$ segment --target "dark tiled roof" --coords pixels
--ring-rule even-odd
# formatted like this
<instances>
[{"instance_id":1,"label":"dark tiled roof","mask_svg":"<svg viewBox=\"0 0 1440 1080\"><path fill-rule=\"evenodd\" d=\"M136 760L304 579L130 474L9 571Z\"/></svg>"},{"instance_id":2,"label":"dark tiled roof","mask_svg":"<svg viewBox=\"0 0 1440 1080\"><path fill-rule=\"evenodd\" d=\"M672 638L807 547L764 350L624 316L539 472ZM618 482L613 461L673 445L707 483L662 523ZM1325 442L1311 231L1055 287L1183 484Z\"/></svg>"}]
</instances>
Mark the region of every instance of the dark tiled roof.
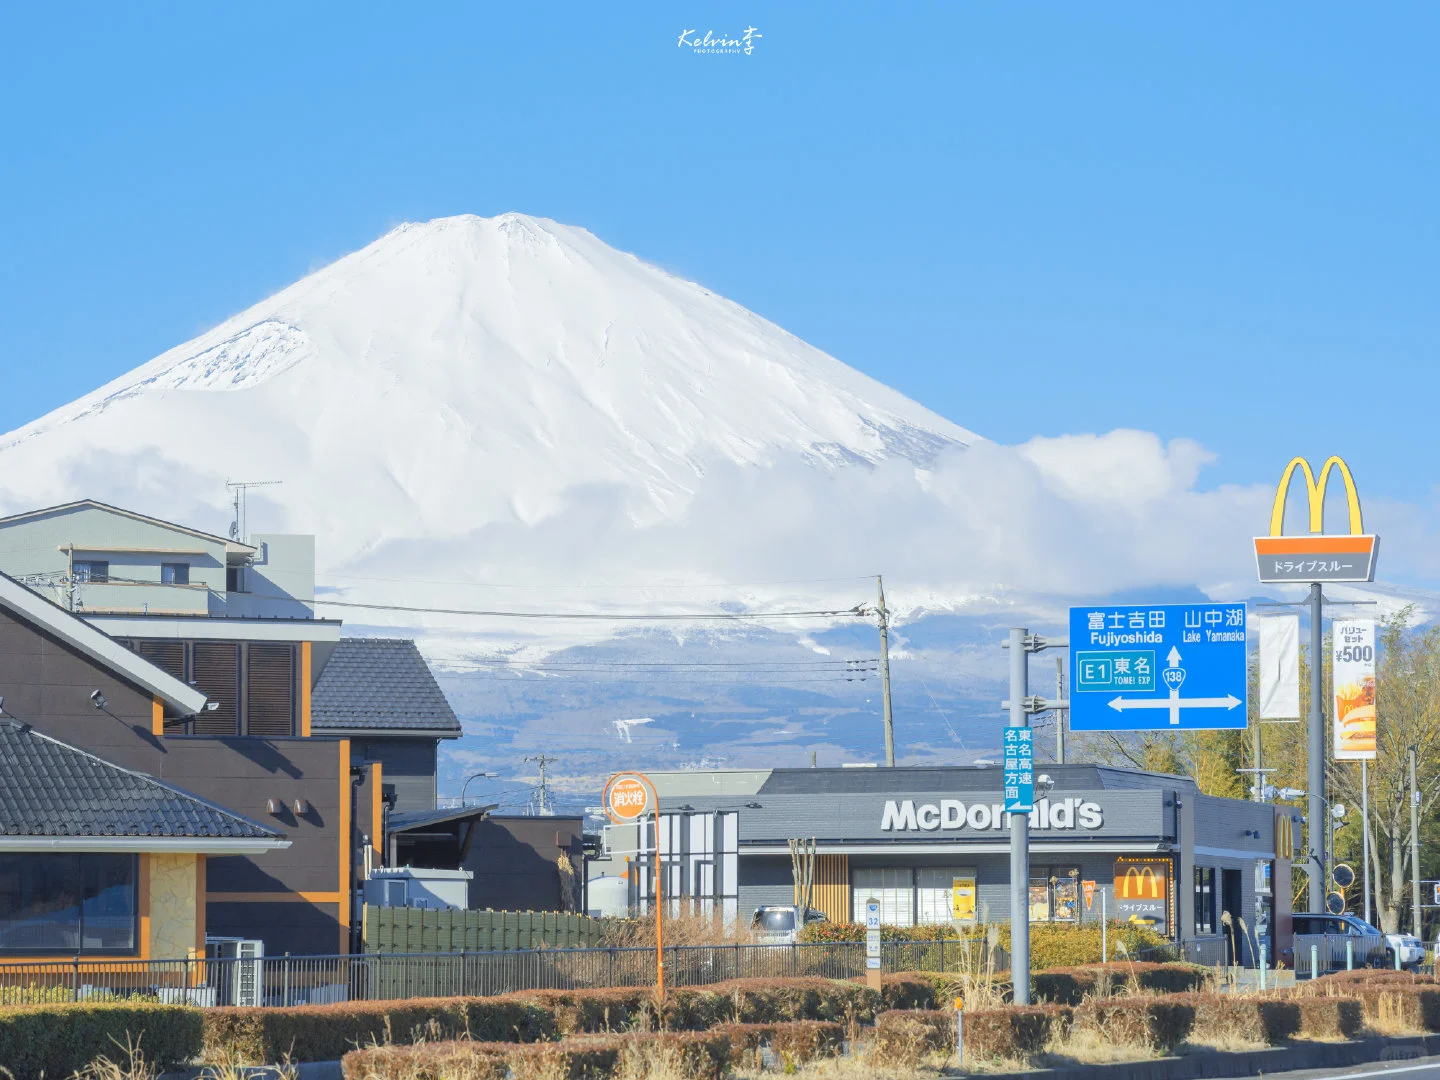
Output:
<instances>
[{"instance_id":1,"label":"dark tiled roof","mask_svg":"<svg viewBox=\"0 0 1440 1080\"><path fill-rule=\"evenodd\" d=\"M462 735L461 725L413 640L374 638L342 638L327 662L312 693L311 719L312 731L439 732L455 736Z\"/></svg>"},{"instance_id":2,"label":"dark tiled roof","mask_svg":"<svg viewBox=\"0 0 1440 1080\"><path fill-rule=\"evenodd\" d=\"M81 837L118 836L195 838L282 839L281 834L240 815L145 775L120 767L8 718L0 718L0 836Z\"/></svg>"}]
</instances>

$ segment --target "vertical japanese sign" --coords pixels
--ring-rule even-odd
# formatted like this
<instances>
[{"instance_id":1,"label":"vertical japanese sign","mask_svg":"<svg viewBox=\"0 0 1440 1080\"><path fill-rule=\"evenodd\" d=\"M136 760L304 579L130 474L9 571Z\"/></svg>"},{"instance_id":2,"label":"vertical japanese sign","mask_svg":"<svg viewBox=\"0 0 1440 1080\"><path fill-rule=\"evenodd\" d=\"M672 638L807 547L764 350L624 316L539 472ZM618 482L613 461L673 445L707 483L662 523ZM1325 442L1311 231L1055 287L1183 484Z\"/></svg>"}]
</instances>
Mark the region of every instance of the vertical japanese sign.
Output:
<instances>
[{"instance_id":1,"label":"vertical japanese sign","mask_svg":"<svg viewBox=\"0 0 1440 1080\"><path fill-rule=\"evenodd\" d=\"M1373 620L1336 620L1333 624L1332 656L1334 695L1334 757L1339 760L1376 759L1376 736L1375 624Z\"/></svg>"},{"instance_id":2,"label":"vertical japanese sign","mask_svg":"<svg viewBox=\"0 0 1440 1080\"><path fill-rule=\"evenodd\" d=\"M867 969L879 969L881 965L881 956L880 903L878 899L872 897L867 899L866 906L866 963Z\"/></svg>"},{"instance_id":3,"label":"vertical japanese sign","mask_svg":"<svg viewBox=\"0 0 1440 1080\"><path fill-rule=\"evenodd\" d=\"M1033 728L1007 727L1004 732L1003 742L1004 754L1003 770L1004 774L1004 809L1005 813L1028 812L1034 809Z\"/></svg>"}]
</instances>

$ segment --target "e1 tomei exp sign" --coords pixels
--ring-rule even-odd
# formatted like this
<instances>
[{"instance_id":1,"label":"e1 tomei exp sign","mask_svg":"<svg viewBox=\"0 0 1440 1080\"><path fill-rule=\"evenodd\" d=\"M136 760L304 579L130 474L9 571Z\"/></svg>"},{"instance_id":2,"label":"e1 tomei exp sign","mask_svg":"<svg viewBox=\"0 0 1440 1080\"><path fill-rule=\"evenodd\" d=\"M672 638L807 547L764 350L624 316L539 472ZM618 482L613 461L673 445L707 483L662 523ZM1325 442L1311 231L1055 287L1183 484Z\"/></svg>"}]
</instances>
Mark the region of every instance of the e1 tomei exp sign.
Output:
<instances>
[{"instance_id":1,"label":"e1 tomei exp sign","mask_svg":"<svg viewBox=\"0 0 1440 1080\"><path fill-rule=\"evenodd\" d=\"M1185 730L1247 727L1246 605L1205 603L1182 605L1107 605L1070 609L1071 672L1070 723L1072 730Z\"/></svg>"}]
</instances>

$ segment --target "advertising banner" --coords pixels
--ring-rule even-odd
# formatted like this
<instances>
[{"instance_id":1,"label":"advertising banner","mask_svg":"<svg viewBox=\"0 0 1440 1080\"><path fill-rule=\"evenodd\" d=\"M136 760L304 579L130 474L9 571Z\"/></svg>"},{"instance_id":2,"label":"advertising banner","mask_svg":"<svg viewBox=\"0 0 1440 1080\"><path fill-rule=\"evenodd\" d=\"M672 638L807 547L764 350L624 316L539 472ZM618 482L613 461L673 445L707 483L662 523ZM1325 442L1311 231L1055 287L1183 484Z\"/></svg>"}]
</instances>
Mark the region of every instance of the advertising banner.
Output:
<instances>
[{"instance_id":1,"label":"advertising banner","mask_svg":"<svg viewBox=\"0 0 1440 1080\"><path fill-rule=\"evenodd\" d=\"M1332 662L1334 693L1334 757L1338 760L1376 759L1376 722L1375 627L1374 620L1336 620L1333 624Z\"/></svg>"},{"instance_id":2,"label":"advertising banner","mask_svg":"<svg viewBox=\"0 0 1440 1080\"><path fill-rule=\"evenodd\" d=\"M974 922L976 917L976 880L972 877L954 877L952 881L952 916L954 920Z\"/></svg>"},{"instance_id":3,"label":"advertising banner","mask_svg":"<svg viewBox=\"0 0 1440 1080\"><path fill-rule=\"evenodd\" d=\"M1168 934L1168 884L1170 860L1163 858L1116 859L1114 873L1114 889L1116 904L1116 917L1119 921L1137 923L1148 926L1162 934Z\"/></svg>"},{"instance_id":4,"label":"advertising banner","mask_svg":"<svg viewBox=\"0 0 1440 1080\"><path fill-rule=\"evenodd\" d=\"M1294 615L1268 616L1257 620L1260 632L1259 669L1260 718L1265 719L1291 719L1300 717L1299 682L1299 617Z\"/></svg>"}]
</instances>

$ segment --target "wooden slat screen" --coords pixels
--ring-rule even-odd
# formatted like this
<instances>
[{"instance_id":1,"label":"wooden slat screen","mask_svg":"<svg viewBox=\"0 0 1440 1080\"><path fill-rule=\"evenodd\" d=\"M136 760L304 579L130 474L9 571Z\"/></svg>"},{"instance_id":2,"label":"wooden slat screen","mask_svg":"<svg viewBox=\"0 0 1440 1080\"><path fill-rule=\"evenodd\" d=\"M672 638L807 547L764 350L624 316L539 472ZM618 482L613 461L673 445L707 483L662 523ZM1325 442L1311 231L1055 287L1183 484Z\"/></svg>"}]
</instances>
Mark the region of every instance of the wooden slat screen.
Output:
<instances>
[{"instance_id":1,"label":"wooden slat screen","mask_svg":"<svg viewBox=\"0 0 1440 1080\"><path fill-rule=\"evenodd\" d=\"M294 734L294 706L295 650L291 644L250 644L248 650L246 693L247 711L246 732L253 736L289 736Z\"/></svg>"},{"instance_id":2,"label":"wooden slat screen","mask_svg":"<svg viewBox=\"0 0 1440 1080\"><path fill-rule=\"evenodd\" d=\"M193 733L199 735L237 735L239 731L239 646L231 643L195 642L193 646L194 685L212 702L218 702L219 707L214 711L202 711L193 722Z\"/></svg>"},{"instance_id":3,"label":"wooden slat screen","mask_svg":"<svg viewBox=\"0 0 1440 1080\"><path fill-rule=\"evenodd\" d=\"M851 890L849 876L848 855L817 855L813 885L812 901L815 907L824 912L831 922L850 922L853 917L851 906Z\"/></svg>"},{"instance_id":4,"label":"wooden slat screen","mask_svg":"<svg viewBox=\"0 0 1440 1080\"><path fill-rule=\"evenodd\" d=\"M183 641L164 641L142 640L137 643L137 650L140 656L181 681L185 681L185 645Z\"/></svg>"}]
</instances>

